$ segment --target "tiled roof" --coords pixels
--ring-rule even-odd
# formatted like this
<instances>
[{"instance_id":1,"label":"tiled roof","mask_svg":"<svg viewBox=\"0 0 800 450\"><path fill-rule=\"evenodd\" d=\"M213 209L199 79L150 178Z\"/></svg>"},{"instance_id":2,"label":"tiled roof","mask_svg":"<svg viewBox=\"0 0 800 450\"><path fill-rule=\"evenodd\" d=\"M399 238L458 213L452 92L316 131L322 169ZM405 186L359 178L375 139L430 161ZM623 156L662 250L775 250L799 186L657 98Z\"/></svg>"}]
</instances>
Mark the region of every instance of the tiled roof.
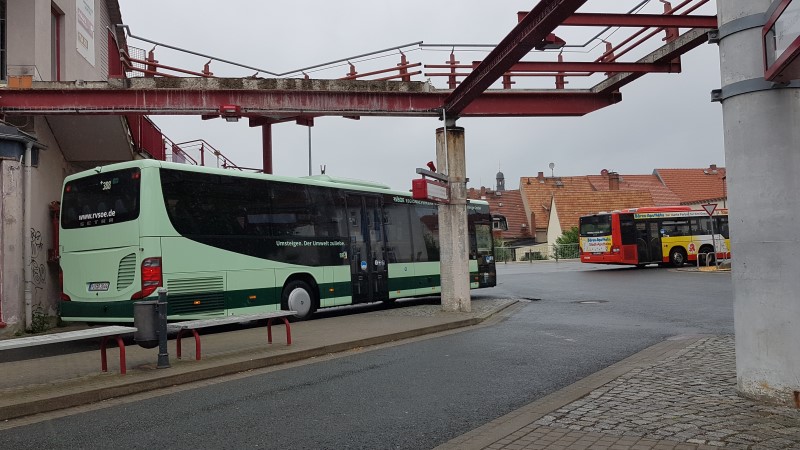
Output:
<instances>
[{"instance_id":1,"label":"tiled roof","mask_svg":"<svg viewBox=\"0 0 800 450\"><path fill-rule=\"evenodd\" d=\"M665 186L655 174L649 175L619 175L619 191L649 191L655 206L665 206L676 205L681 202L680 198L666 186ZM591 175L587 176L595 189L599 191L609 191L610 184L608 174L604 175Z\"/></svg>"},{"instance_id":2,"label":"tiled roof","mask_svg":"<svg viewBox=\"0 0 800 450\"><path fill-rule=\"evenodd\" d=\"M609 211L630 208L654 206L653 197L649 191L630 191L597 191L589 193L555 192L555 203L562 231L568 230L579 225L579 218L584 215L592 214L602 211Z\"/></svg>"},{"instance_id":3,"label":"tiled roof","mask_svg":"<svg viewBox=\"0 0 800 450\"><path fill-rule=\"evenodd\" d=\"M654 172L667 187L679 197L680 203L684 204L693 203L710 199L719 199L727 196L725 182L724 178L726 173L725 168L718 168L713 165L705 169L656 169Z\"/></svg>"},{"instance_id":4,"label":"tiled roof","mask_svg":"<svg viewBox=\"0 0 800 450\"><path fill-rule=\"evenodd\" d=\"M494 214L502 214L507 218L509 229L502 237L507 238L525 237L535 235L536 230L546 230L549 224L551 201L555 197L560 223L564 231L578 225L578 218L583 215L626 208L688 204L707 200L724 198L726 194L724 183L725 169L712 165L706 169L656 169L651 175L620 175L618 189L610 190L609 174L565 177L545 177L541 171L538 177L521 177L519 191L504 191L500 197L494 191L484 189L484 197L490 204L490 211ZM527 234L521 233L522 224L533 221ZM480 192L472 189L469 198L481 198Z\"/></svg>"},{"instance_id":5,"label":"tiled roof","mask_svg":"<svg viewBox=\"0 0 800 450\"><path fill-rule=\"evenodd\" d=\"M528 238L532 237L522 201L521 195L519 190L514 190L494 191L490 189L482 188L480 191L475 189L470 189L468 195L469 198L486 200L489 203L490 213L502 215L506 218L508 226L508 230L497 233L502 239L511 239Z\"/></svg>"},{"instance_id":6,"label":"tiled roof","mask_svg":"<svg viewBox=\"0 0 800 450\"><path fill-rule=\"evenodd\" d=\"M533 216L534 224L535 229L546 229L548 226L552 195L557 192L575 194L588 194L596 192L588 178L584 176L577 177L523 177L520 181L520 190L529 210ZM561 208L559 202L556 207Z\"/></svg>"}]
</instances>

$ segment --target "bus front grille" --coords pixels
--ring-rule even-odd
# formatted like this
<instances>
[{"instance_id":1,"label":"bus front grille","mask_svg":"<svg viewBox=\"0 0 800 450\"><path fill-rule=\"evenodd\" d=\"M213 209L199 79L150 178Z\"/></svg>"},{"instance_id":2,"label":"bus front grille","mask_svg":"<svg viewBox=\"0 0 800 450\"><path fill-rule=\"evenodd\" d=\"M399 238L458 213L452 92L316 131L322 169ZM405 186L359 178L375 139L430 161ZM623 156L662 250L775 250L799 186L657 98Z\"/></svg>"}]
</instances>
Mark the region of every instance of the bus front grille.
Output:
<instances>
[{"instance_id":1,"label":"bus front grille","mask_svg":"<svg viewBox=\"0 0 800 450\"><path fill-rule=\"evenodd\" d=\"M133 282L135 276L136 266L136 255L131 253L122 258L119 263L117 281L117 290L121 291L129 287Z\"/></svg>"}]
</instances>

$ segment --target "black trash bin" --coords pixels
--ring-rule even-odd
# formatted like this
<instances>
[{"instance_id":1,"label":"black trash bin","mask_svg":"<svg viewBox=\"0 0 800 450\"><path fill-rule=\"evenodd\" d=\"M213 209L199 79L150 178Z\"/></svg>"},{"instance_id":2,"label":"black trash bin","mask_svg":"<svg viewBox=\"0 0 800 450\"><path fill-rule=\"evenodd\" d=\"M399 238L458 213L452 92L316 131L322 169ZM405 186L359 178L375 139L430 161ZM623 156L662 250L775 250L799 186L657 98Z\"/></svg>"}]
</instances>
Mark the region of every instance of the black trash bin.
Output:
<instances>
[{"instance_id":1,"label":"black trash bin","mask_svg":"<svg viewBox=\"0 0 800 450\"><path fill-rule=\"evenodd\" d=\"M134 326L138 329L134 334L134 339L137 344L144 348L156 348L159 344L159 336L158 331L159 327L158 320L158 300L144 301L134 302Z\"/></svg>"}]
</instances>

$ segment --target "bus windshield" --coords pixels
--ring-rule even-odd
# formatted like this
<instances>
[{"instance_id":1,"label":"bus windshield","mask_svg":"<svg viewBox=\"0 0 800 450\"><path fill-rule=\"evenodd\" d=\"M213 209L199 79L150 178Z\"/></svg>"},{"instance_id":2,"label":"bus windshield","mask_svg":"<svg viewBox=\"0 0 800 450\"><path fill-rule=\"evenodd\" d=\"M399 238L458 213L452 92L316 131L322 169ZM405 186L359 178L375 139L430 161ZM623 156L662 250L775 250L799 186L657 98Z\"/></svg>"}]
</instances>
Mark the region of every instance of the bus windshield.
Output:
<instances>
[{"instance_id":1,"label":"bus windshield","mask_svg":"<svg viewBox=\"0 0 800 450\"><path fill-rule=\"evenodd\" d=\"M141 174L137 168L102 173L70 181L64 187L61 209L61 226L65 229L81 228L105 225L133 220L139 217L139 198Z\"/></svg>"},{"instance_id":2,"label":"bus windshield","mask_svg":"<svg viewBox=\"0 0 800 450\"><path fill-rule=\"evenodd\" d=\"M611 234L611 214L603 214L601 215L596 215L581 217L580 220L580 236L606 236Z\"/></svg>"}]
</instances>

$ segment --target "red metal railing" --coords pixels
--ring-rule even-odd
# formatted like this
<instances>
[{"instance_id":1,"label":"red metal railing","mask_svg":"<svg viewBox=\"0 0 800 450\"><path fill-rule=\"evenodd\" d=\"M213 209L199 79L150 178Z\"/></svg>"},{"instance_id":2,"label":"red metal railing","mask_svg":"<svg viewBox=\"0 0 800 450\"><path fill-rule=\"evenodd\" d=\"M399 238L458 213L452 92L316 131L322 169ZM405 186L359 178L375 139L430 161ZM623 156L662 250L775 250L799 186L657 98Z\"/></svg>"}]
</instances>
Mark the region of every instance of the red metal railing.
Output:
<instances>
[{"instance_id":1,"label":"red metal railing","mask_svg":"<svg viewBox=\"0 0 800 450\"><path fill-rule=\"evenodd\" d=\"M204 140L198 140L174 144L148 116L140 115L125 115L135 150L139 153L145 153L155 159L205 166L205 155L208 151L216 159L217 167L242 169L223 154ZM108 32L109 66L109 78L123 78L138 73L148 76L154 76L158 74L157 68L173 69L182 73L204 76L212 76L207 63L203 72L199 74L158 64L151 50L145 60L129 57L128 51L123 51L118 44L114 34L109 28ZM129 47L130 52L143 54L145 50ZM190 153L194 150L199 151L199 158L193 158Z\"/></svg>"},{"instance_id":2,"label":"red metal railing","mask_svg":"<svg viewBox=\"0 0 800 450\"><path fill-rule=\"evenodd\" d=\"M131 56L127 51L117 50L125 71L150 76L171 77L185 75L204 77L213 77L210 66L213 61L249 69L257 69L256 76L260 73L274 77L297 76L309 77L308 73L334 69L344 66L349 69L341 79L352 80L390 80L411 81L414 76L446 77L448 89L453 89L479 65L480 61L463 64L456 59L455 48L486 47L488 51L494 46L443 44L425 44L419 42L368 53L283 73L277 73L182 49L130 34L128 27L124 27L130 38L142 40L156 46L143 57L144 51L139 49L140 57L133 57L134 48L130 46ZM642 46L660 33L664 33L663 41L671 42L679 37L678 28L707 27L716 27L715 16L689 15L708 3L710 0L682 0L674 8L668 0L660 0L664 10L659 14L639 14L646 2L642 2L625 14L577 13L563 22L562 27L605 27L605 31L618 27L632 27L625 34L625 38L615 45L602 39L602 32L585 43L568 45L564 40L552 33L535 49L550 50L567 47L580 47L579 53L584 53L600 41L606 44L604 51L592 61L574 62L565 62L563 53L559 51L557 61L550 63L546 70L534 65L517 64L502 76L502 88L509 89L518 82L514 79L537 77L553 78L556 89L564 89L570 78L584 78L603 72L609 76L623 72L630 72L633 67L621 64L617 67L610 65L621 61L621 57ZM156 47L162 47L208 59L201 71L184 69L163 64L156 60L154 52ZM424 64L420 62L409 62L404 50L415 46L419 49L433 47L445 47L451 50L449 60L442 64ZM359 72L356 68L359 64L365 65L379 59L392 56L395 51L400 53L400 61L392 67ZM679 59L672 64L655 64L650 67L637 66L635 72L680 72ZM562 63L568 68L552 70L553 66ZM421 66L435 71L410 70ZM517 14L521 21L528 13L521 12Z\"/></svg>"},{"instance_id":3,"label":"red metal railing","mask_svg":"<svg viewBox=\"0 0 800 450\"><path fill-rule=\"evenodd\" d=\"M174 162L181 162L204 166L212 159L216 162L216 167L225 168L230 168L240 170L244 169L236 164L228 158L206 141L201 138L196 140L171 144L172 154L170 159ZM190 155L197 155L196 158Z\"/></svg>"},{"instance_id":4,"label":"red metal railing","mask_svg":"<svg viewBox=\"0 0 800 450\"><path fill-rule=\"evenodd\" d=\"M164 140L164 136L160 129L146 116L138 115L127 115L126 117L134 145L137 152L145 152L155 159L161 160L165 160L166 154Z\"/></svg>"}]
</instances>

